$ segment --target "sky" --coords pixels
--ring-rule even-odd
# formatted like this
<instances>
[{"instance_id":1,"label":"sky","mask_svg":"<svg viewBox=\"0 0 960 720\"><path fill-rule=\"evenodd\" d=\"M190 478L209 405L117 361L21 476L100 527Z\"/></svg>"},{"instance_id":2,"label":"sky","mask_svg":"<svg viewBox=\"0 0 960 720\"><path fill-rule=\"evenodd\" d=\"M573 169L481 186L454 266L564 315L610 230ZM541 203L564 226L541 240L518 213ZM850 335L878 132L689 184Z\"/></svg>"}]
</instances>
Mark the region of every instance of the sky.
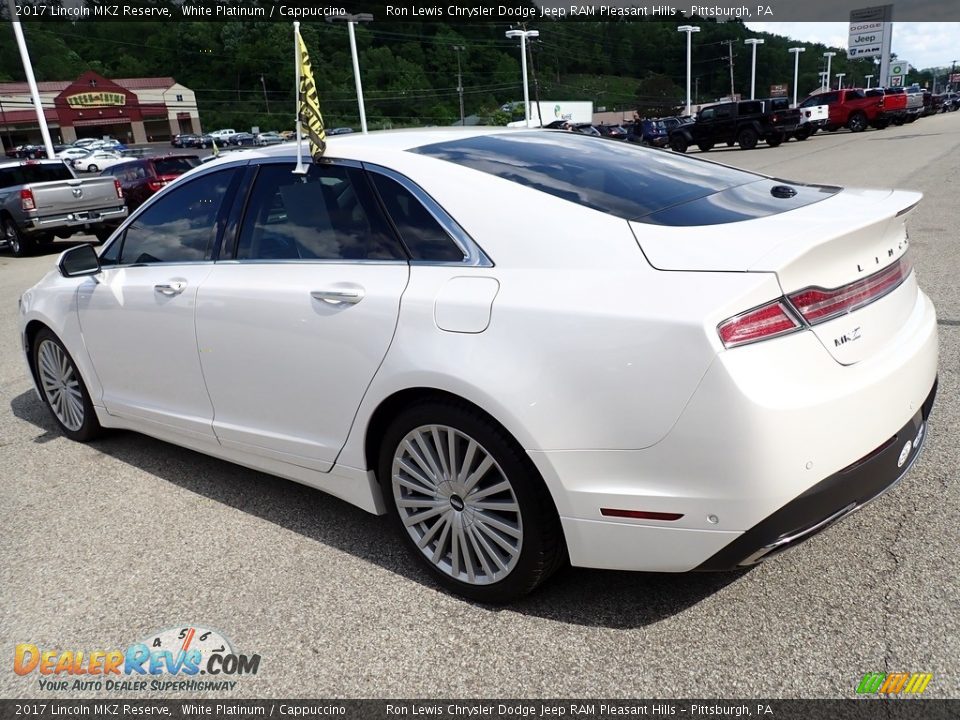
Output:
<instances>
[{"instance_id":1,"label":"sky","mask_svg":"<svg viewBox=\"0 0 960 720\"><path fill-rule=\"evenodd\" d=\"M955 59L960 66L960 22L893 22L892 50L900 60L905 60L918 69L933 67L949 67ZM846 47L848 32L848 24L844 22L789 22L779 23L747 22L747 27L755 30L788 36L799 41L820 42L831 46Z\"/></svg>"}]
</instances>

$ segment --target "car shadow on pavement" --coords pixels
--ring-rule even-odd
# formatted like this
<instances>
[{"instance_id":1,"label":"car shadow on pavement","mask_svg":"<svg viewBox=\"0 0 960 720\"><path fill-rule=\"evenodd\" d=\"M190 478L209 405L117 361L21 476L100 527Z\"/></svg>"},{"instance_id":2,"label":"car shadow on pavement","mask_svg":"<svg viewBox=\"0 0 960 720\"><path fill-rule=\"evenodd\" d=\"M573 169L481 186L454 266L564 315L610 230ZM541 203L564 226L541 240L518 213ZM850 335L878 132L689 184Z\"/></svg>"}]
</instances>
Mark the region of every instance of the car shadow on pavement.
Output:
<instances>
[{"instance_id":1,"label":"car shadow on pavement","mask_svg":"<svg viewBox=\"0 0 960 720\"><path fill-rule=\"evenodd\" d=\"M224 461L133 432L112 431L89 445L96 450L171 484L249 514L369 562L432 589L443 592L407 552L388 517L377 517L321 491ZM471 603L488 612L512 611L565 623L612 628L641 627L671 617L709 597L743 576L746 572L670 574L604 571L565 567L532 595L503 608ZM12 414L43 431L33 442L48 442L62 435L45 407L31 389L11 400Z\"/></svg>"}]
</instances>

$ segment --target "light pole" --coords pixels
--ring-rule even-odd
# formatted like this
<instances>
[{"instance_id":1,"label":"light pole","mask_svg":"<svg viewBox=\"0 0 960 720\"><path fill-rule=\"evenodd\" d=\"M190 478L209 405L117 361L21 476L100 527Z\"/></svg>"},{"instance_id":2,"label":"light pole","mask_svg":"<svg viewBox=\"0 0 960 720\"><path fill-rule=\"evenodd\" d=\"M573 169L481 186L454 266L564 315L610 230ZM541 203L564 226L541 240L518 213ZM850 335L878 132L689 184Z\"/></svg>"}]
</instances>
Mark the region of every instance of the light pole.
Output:
<instances>
[{"instance_id":1,"label":"light pole","mask_svg":"<svg viewBox=\"0 0 960 720\"><path fill-rule=\"evenodd\" d=\"M866 85L866 89L870 89L871 87L871 82L874 76L874 75L870 74L872 75L865 75Z\"/></svg>"},{"instance_id":2,"label":"light pole","mask_svg":"<svg viewBox=\"0 0 960 720\"><path fill-rule=\"evenodd\" d=\"M751 82L751 100L755 100L755 88L756 66L756 55L757 45L765 43L763 39L753 38L745 39L744 43L752 46Z\"/></svg>"},{"instance_id":3,"label":"light pole","mask_svg":"<svg viewBox=\"0 0 960 720\"><path fill-rule=\"evenodd\" d=\"M843 89L843 85L842 82L843 78L845 75L845 73L837 73L836 76L838 80L838 84L837 88L838 90Z\"/></svg>"},{"instance_id":4,"label":"light pole","mask_svg":"<svg viewBox=\"0 0 960 720\"><path fill-rule=\"evenodd\" d=\"M686 115L690 116L691 110L691 57L692 33L699 32L701 27L696 26L684 25L677 28L678 32L687 32L687 62L686 85Z\"/></svg>"},{"instance_id":5,"label":"light pole","mask_svg":"<svg viewBox=\"0 0 960 720\"><path fill-rule=\"evenodd\" d=\"M794 47L787 50L794 55L795 59L794 68L793 100L793 107L797 107L797 95L799 54L806 51L804 47Z\"/></svg>"},{"instance_id":6,"label":"light pole","mask_svg":"<svg viewBox=\"0 0 960 720\"><path fill-rule=\"evenodd\" d=\"M461 45L454 45L452 50L456 51L458 71L458 85L457 89L459 96L460 115L461 127L465 125L463 89L461 68L460 53L465 50L465 46Z\"/></svg>"},{"instance_id":7,"label":"light pole","mask_svg":"<svg viewBox=\"0 0 960 720\"><path fill-rule=\"evenodd\" d=\"M526 127L530 128L529 96L529 92L527 72L526 49L526 42L528 38L534 38L539 37L539 31L535 30L509 30L504 34L509 38L519 37L521 40L521 62L523 78L524 102L524 110Z\"/></svg>"},{"instance_id":8,"label":"light pole","mask_svg":"<svg viewBox=\"0 0 960 720\"><path fill-rule=\"evenodd\" d=\"M263 94L266 108L267 115L270 115L270 110L267 92L265 82L264 76L265 75L261 74L260 78L263 90Z\"/></svg>"},{"instance_id":9,"label":"light pole","mask_svg":"<svg viewBox=\"0 0 960 720\"><path fill-rule=\"evenodd\" d=\"M360 13L358 14L348 14L330 15L326 17L327 22L338 21L343 21L347 23L352 56L355 84L358 102L362 133L368 133L365 110L356 44L354 26L358 22L370 22L374 19L371 13Z\"/></svg>"},{"instance_id":10,"label":"light pole","mask_svg":"<svg viewBox=\"0 0 960 720\"><path fill-rule=\"evenodd\" d=\"M822 54L827 60L826 75L823 87L828 90L830 89L830 81L829 81L831 66L831 59L837 54L834 52L826 52Z\"/></svg>"}]
</instances>

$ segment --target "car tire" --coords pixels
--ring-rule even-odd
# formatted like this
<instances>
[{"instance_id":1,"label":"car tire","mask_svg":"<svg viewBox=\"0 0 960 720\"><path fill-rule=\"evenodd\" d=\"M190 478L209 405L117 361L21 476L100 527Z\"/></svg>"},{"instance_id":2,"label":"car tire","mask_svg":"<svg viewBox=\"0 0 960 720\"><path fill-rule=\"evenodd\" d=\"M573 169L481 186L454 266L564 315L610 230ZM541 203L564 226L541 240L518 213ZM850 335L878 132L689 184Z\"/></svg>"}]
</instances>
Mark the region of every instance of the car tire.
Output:
<instances>
[{"instance_id":1,"label":"car tire","mask_svg":"<svg viewBox=\"0 0 960 720\"><path fill-rule=\"evenodd\" d=\"M864 131L867 128L868 124L866 115L862 112L857 112L850 116L847 126L850 131L856 133Z\"/></svg>"},{"instance_id":2,"label":"car tire","mask_svg":"<svg viewBox=\"0 0 960 720\"><path fill-rule=\"evenodd\" d=\"M879 120L872 125L875 129L880 130L886 129L890 123L888 120Z\"/></svg>"},{"instance_id":3,"label":"car tire","mask_svg":"<svg viewBox=\"0 0 960 720\"><path fill-rule=\"evenodd\" d=\"M714 143L699 143L698 148L701 152L705 153L710 151L714 147Z\"/></svg>"},{"instance_id":4,"label":"car tire","mask_svg":"<svg viewBox=\"0 0 960 720\"><path fill-rule=\"evenodd\" d=\"M88 173L92 173L99 172L99 167L95 164L91 164L87 166L86 170Z\"/></svg>"},{"instance_id":5,"label":"car tire","mask_svg":"<svg viewBox=\"0 0 960 720\"><path fill-rule=\"evenodd\" d=\"M751 150L756 147L758 140L758 134L751 128L745 128L740 131L737 141L742 150Z\"/></svg>"},{"instance_id":6,"label":"car tire","mask_svg":"<svg viewBox=\"0 0 960 720\"><path fill-rule=\"evenodd\" d=\"M507 431L477 409L457 401L430 401L414 404L399 413L382 436L378 472L387 505L409 550L444 588L478 602L505 603L531 592L567 560L560 520L546 486L527 455Z\"/></svg>"},{"instance_id":7,"label":"car tire","mask_svg":"<svg viewBox=\"0 0 960 720\"><path fill-rule=\"evenodd\" d=\"M766 138L766 142L769 147L777 147L782 144L785 138L784 133L777 133Z\"/></svg>"},{"instance_id":8,"label":"car tire","mask_svg":"<svg viewBox=\"0 0 960 720\"><path fill-rule=\"evenodd\" d=\"M802 127L796 131L794 136L797 141L804 141L808 139L812 134L810 130Z\"/></svg>"},{"instance_id":9,"label":"car tire","mask_svg":"<svg viewBox=\"0 0 960 720\"><path fill-rule=\"evenodd\" d=\"M687 140L681 136L670 139L670 146L673 151L677 152L682 154L686 152L689 146Z\"/></svg>"},{"instance_id":10,"label":"car tire","mask_svg":"<svg viewBox=\"0 0 960 720\"><path fill-rule=\"evenodd\" d=\"M12 254L16 257L25 257L31 255L34 248L34 244L33 240L21 232L15 222L10 218L4 218L0 224L0 230Z\"/></svg>"},{"instance_id":11,"label":"car tire","mask_svg":"<svg viewBox=\"0 0 960 720\"><path fill-rule=\"evenodd\" d=\"M32 350L34 372L43 402L66 437L77 442L87 442L94 439L103 432L96 415L90 396L74 361L62 343L52 331L44 327L34 338Z\"/></svg>"}]
</instances>

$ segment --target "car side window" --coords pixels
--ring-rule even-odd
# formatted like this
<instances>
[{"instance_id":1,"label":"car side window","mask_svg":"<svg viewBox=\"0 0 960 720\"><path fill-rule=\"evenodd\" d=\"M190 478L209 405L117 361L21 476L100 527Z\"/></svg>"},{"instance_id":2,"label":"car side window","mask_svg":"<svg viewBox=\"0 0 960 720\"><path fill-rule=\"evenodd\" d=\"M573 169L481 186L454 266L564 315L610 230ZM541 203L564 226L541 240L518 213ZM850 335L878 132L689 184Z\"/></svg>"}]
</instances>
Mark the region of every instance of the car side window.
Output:
<instances>
[{"instance_id":1,"label":"car side window","mask_svg":"<svg viewBox=\"0 0 960 720\"><path fill-rule=\"evenodd\" d=\"M370 175L389 216L393 221L407 249L414 260L445 262L463 262L466 258L465 252L452 238L436 218L413 193L395 180L375 172Z\"/></svg>"},{"instance_id":2,"label":"car side window","mask_svg":"<svg viewBox=\"0 0 960 720\"><path fill-rule=\"evenodd\" d=\"M177 263L210 260L218 228L218 217L236 170L231 168L202 176L182 185L158 200L135 218L125 231L119 259L119 264Z\"/></svg>"},{"instance_id":3,"label":"car side window","mask_svg":"<svg viewBox=\"0 0 960 720\"><path fill-rule=\"evenodd\" d=\"M241 229L236 256L240 260L406 260L406 256L382 214L362 170L342 165L310 164L306 174L293 174L294 164L262 164L257 175Z\"/></svg>"}]
</instances>

